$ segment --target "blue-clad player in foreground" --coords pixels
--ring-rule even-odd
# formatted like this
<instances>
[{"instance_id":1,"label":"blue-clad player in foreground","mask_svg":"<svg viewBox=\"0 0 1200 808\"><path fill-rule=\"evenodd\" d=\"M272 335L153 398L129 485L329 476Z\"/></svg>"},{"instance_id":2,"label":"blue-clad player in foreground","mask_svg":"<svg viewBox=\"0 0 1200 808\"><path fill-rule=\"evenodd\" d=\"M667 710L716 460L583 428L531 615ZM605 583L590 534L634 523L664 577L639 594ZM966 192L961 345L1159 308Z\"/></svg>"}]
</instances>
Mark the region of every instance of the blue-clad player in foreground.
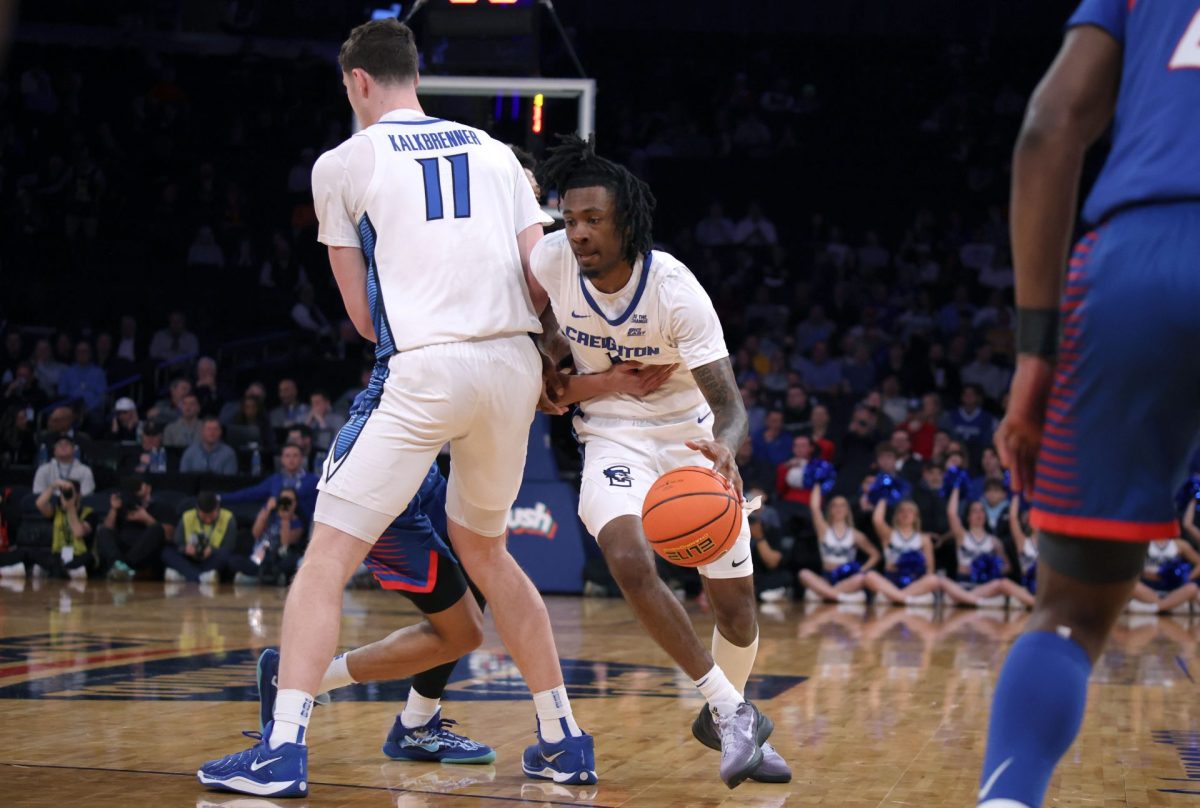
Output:
<instances>
[{"instance_id":1,"label":"blue-clad player in foreground","mask_svg":"<svg viewBox=\"0 0 1200 808\"><path fill-rule=\"evenodd\" d=\"M1078 733L1084 714L1089 673L1140 576L1149 541L1178 535L1172 496L1200 430L1200 155L1200 0L1084 0L1070 20L1062 49L1031 100L1014 156L1011 219L1018 313L1018 363L1008 411L995 440L1017 488L1033 493L1032 523L1038 530L1037 604L1027 630L1012 647L996 686L978 803L981 808L1022 808L1042 805L1053 770ZM1083 158L1112 120L1113 148L1082 212L1091 229L1068 255Z\"/></svg>"}]
</instances>

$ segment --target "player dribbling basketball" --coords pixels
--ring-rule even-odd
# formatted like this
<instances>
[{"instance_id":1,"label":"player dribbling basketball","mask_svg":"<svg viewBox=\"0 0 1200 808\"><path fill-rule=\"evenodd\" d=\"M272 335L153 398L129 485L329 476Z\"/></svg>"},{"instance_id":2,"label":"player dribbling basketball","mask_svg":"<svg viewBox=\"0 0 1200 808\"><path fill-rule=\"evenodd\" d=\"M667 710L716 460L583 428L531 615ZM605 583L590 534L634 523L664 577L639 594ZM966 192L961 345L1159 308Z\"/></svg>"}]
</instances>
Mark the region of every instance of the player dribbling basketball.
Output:
<instances>
[{"instance_id":1,"label":"player dribbling basketball","mask_svg":"<svg viewBox=\"0 0 1200 808\"><path fill-rule=\"evenodd\" d=\"M688 269L668 254L650 249L654 199L648 187L624 168L596 155L591 143L570 136L551 151L542 168L543 187L559 191L565 230L542 239L531 253L532 274L549 295L563 342L548 346L558 356L572 355L577 374L565 377L559 405L582 402L582 413L574 421L585 452L579 516L598 541L612 574L646 630L694 682L708 701L692 727L698 741L722 752L721 777L731 789L747 777L766 782L788 782L792 773L767 742L772 723L744 699L744 688L757 654L758 632L748 524L745 518L733 549L699 570L717 621L711 657L696 636L683 608L658 576L641 521L643 499L656 478L674 468L691 465L714 466L743 495L734 455L747 434L747 420L717 315L708 296ZM612 391L610 369L619 366L661 384L641 396Z\"/></svg>"}]
</instances>

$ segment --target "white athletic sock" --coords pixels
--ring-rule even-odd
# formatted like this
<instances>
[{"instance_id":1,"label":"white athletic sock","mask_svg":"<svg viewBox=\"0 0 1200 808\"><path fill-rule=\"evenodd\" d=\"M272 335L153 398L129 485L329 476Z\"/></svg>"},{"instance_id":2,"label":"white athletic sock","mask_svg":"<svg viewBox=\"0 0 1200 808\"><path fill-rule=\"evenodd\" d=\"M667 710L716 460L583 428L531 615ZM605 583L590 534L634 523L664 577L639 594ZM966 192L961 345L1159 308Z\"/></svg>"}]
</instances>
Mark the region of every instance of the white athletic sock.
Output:
<instances>
[{"instance_id":1,"label":"white athletic sock","mask_svg":"<svg viewBox=\"0 0 1200 808\"><path fill-rule=\"evenodd\" d=\"M276 748L284 743L294 743L305 744L305 737L314 701L313 696L302 691L291 689L280 689L277 694L273 717L272 731L268 742L269 748Z\"/></svg>"},{"instance_id":2,"label":"white athletic sock","mask_svg":"<svg viewBox=\"0 0 1200 808\"><path fill-rule=\"evenodd\" d=\"M704 676L693 682L719 716L731 716L744 700L731 683L722 669L719 665L714 664L713 668Z\"/></svg>"},{"instance_id":3,"label":"white athletic sock","mask_svg":"<svg viewBox=\"0 0 1200 808\"><path fill-rule=\"evenodd\" d=\"M326 671L317 693L324 693L356 683L356 681L348 671L347 654L341 654L334 657Z\"/></svg>"},{"instance_id":4,"label":"white athletic sock","mask_svg":"<svg viewBox=\"0 0 1200 808\"><path fill-rule=\"evenodd\" d=\"M574 719L565 686L561 685L553 689L532 694L538 718L541 739L552 743L560 741L567 735L574 737L584 735Z\"/></svg>"},{"instance_id":5,"label":"white athletic sock","mask_svg":"<svg viewBox=\"0 0 1200 808\"><path fill-rule=\"evenodd\" d=\"M438 711L440 703L440 698L428 698L418 693L414 688L410 686L408 698L401 714L401 720L404 727L414 729L423 726L429 722Z\"/></svg>"},{"instance_id":6,"label":"white athletic sock","mask_svg":"<svg viewBox=\"0 0 1200 808\"><path fill-rule=\"evenodd\" d=\"M757 632L752 644L744 647L733 644L721 634L718 628L714 627L712 642L712 653L715 663L725 674L733 688L744 698L745 687L756 658L759 642L759 636Z\"/></svg>"}]
</instances>

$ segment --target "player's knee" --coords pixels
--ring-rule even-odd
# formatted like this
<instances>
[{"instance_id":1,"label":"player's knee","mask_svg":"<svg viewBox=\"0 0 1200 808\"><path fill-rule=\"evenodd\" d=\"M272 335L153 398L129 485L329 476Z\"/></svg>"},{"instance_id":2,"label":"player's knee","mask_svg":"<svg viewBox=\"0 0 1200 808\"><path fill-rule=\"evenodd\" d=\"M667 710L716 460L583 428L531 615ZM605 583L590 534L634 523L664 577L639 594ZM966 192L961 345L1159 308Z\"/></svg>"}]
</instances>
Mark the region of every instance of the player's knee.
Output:
<instances>
[{"instance_id":1,"label":"player's knee","mask_svg":"<svg viewBox=\"0 0 1200 808\"><path fill-rule=\"evenodd\" d=\"M656 585L659 579L652 559L648 553L631 548L615 548L605 556L611 573L624 593L633 594L644 591Z\"/></svg>"},{"instance_id":2,"label":"player's knee","mask_svg":"<svg viewBox=\"0 0 1200 808\"><path fill-rule=\"evenodd\" d=\"M755 604L751 601L747 604L740 604L724 608L716 608L716 619L719 632L732 644L743 647L751 645L758 635L758 629Z\"/></svg>"}]
</instances>

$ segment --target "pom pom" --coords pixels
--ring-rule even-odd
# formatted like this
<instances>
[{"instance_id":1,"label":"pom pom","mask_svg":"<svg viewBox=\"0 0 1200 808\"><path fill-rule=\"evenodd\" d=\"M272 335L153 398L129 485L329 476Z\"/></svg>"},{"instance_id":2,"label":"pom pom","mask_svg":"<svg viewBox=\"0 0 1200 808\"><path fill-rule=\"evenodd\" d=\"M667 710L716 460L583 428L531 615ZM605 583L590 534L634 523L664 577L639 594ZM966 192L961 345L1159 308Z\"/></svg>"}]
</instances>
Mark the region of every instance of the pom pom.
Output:
<instances>
[{"instance_id":1,"label":"pom pom","mask_svg":"<svg viewBox=\"0 0 1200 808\"><path fill-rule=\"evenodd\" d=\"M804 489L811 489L820 484L823 495L829 495L835 485L837 474L833 466L828 460L818 459L809 462L804 469L803 485Z\"/></svg>"},{"instance_id":2,"label":"pom pom","mask_svg":"<svg viewBox=\"0 0 1200 808\"><path fill-rule=\"evenodd\" d=\"M1158 587L1164 591L1170 591L1180 588L1188 582L1192 571L1192 565L1185 561L1178 559L1164 562L1158 567Z\"/></svg>"},{"instance_id":3,"label":"pom pom","mask_svg":"<svg viewBox=\"0 0 1200 808\"><path fill-rule=\"evenodd\" d=\"M1002 568L1000 560L996 555L988 553L975 558L971 565L970 579L972 583L979 585L985 584L1002 576Z\"/></svg>"},{"instance_id":4,"label":"pom pom","mask_svg":"<svg viewBox=\"0 0 1200 808\"><path fill-rule=\"evenodd\" d=\"M943 499L948 499L954 490L959 489L961 499L968 499L971 483L969 473L964 469L953 465L946 468L940 493Z\"/></svg>"},{"instance_id":5,"label":"pom pom","mask_svg":"<svg viewBox=\"0 0 1200 808\"><path fill-rule=\"evenodd\" d=\"M888 576L896 586L902 589L923 577L926 573L927 568L924 553L919 551L908 551L899 556L894 571Z\"/></svg>"},{"instance_id":6,"label":"pom pom","mask_svg":"<svg viewBox=\"0 0 1200 808\"><path fill-rule=\"evenodd\" d=\"M911 487L907 481L885 473L880 473L868 492L868 501L873 505L877 504L881 499L886 499L890 505L897 505L906 498L911 491Z\"/></svg>"},{"instance_id":7,"label":"pom pom","mask_svg":"<svg viewBox=\"0 0 1200 808\"><path fill-rule=\"evenodd\" d=\"M832 571L827 573L826 576L830 584L834 585L861 572L861 565L856 560L842 565Z\"/></svg>"}]
</instances>

